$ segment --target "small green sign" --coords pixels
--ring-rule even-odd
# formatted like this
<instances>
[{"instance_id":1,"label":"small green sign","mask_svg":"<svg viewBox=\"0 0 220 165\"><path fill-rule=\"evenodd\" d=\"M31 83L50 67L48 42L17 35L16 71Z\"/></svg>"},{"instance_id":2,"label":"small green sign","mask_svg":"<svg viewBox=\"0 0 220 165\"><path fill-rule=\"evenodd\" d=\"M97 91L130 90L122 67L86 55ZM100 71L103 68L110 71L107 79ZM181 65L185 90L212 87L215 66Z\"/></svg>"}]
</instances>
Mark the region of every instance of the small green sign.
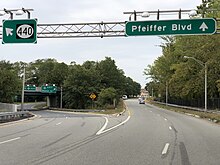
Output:
<instances>
[{"instance_id":1,"label":"small green sign","mask_svg":"<svg viewBox=\"0 0 220 165\"><path fill-rule=\"evenodd\" d=\"M3 44L8 43L37 43L37 21L34 19L26 19L24 20L3 20L3 37L2 42Z\"/></svg>"},{"instance_id":2,"label":"small green sign","mask_svg":"<svg viewBox=\"0 0 220 165\"><path fill-rule=\"evenodd\" d=\"M28 85L30 86L25 86L24 90L31 91L36 91L36 86L32 86Z\"/></svg>"},{"instance_id":3,"label":"small green sign","mask_svg":"<svg viewBox=\"0 0 220 165\"><path fill-rule=\"evenodd\" d=\"M135 36L156 35L197 35L214 34L216 31L216 20L212 18L207 18L203 19L189 19L169 20L148 21L136 21L128 22L126 23L125 32L127 36Z\"/></svg>"},{"instance_id":4,"label":"small green sign","mask_svg":"<svg viewBox=\"0 0 220 165\"><path fill-rule=\"evenodd\" d=\"M57 91L57 87L55 86L42 86L41 88L41 92L44 93L56 93Z\"/></svg>"}]
</instances>

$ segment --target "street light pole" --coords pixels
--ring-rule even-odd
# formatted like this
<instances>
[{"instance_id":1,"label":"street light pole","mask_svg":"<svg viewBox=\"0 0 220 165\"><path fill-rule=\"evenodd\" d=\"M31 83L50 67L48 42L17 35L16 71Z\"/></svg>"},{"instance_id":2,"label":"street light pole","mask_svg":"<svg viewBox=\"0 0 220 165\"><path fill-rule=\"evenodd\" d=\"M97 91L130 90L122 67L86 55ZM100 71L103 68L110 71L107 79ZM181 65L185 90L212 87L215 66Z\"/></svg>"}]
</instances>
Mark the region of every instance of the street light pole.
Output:
<instances>
[{"instance_id":1,"label":"street light pole","mask_svg":"<svg viewBox=\"0 0 220 165\"><path fill-rule=\"evenodd\" d=\"M22 87L22 91L21 104L21 111L24 111L24 95L25 81L25 68L24 66L23 75Z\"/></svg>"},{"instance_id":2,"label":"street light pole","mask_svg":"<svg viewBox=\"0 0 220 165\"><path fill-rule=\"evenodd\" d=\"M204 66L205 68L205 111L207 111L207 66L206 62Z\"/></svg>"},{"instance_id":3,"label":"street light pole","mask_svg":"<svg viewBox=\"0 0 220 165\"><path fill-rule=\"evenodd\" d=\"M61 96L60 103L60 107L62 110L62 105L63 97L62 99L63 95L62 86L61 87L61 94L60 98Z\"/></svg>"},{"instance_id":4,"label":"street light pole","mask_svg":"<svg viewBox=\"0 0 220 165\"><path fill-rule=\"evenodd\" d=\"M205 97L204 100L205 98L204 102L205 100L205 106L204 111L207 111L207 63L205 63L193 57L185 56L184 57L184 58L188 58L189 60L189 58L194 60L195 61L203 67L204 67L205 71L205 76L204 77L205 85L204 83L205 89L204 88L205 92L204 90Z\"/></svg>"},{"instance_id":5,"label":"street light pole","mask_svg":"<svg viewBox=\"0 0 220 165\"><path fill-rule=\"evenodd\" d=\"M168 103L168 82L166 80L166 107Z\"/></svg>"}]
</instances>

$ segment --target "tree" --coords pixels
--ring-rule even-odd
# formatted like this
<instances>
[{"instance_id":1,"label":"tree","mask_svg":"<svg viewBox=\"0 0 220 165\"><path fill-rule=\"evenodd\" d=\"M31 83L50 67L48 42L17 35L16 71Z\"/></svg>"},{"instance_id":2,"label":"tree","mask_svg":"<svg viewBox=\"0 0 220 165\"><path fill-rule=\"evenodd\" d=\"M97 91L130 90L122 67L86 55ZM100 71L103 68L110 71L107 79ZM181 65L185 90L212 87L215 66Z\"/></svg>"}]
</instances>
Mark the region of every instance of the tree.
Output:
<instances>
[{"instance_id":1,"label":"tree","mask_svg":"<svg viewBox=\"0 0 220 165\"><path fill-rule=\"evenodd\" d=\"M83 66L75 64L71 66L70 65L69 73L67 78L64 83L64 92L65 90L64 97L65 103L68 108L83 108L83 109L91 104L91 100L89 97L91 93L99 93L99 88L100 80L98 76L99 76L94 68L92 68L88 69Z\"/></svg>"},{"instance_id":2,"label":"tree","mask_svg":"<svg viewBox=\"0 0 220 165\"><path fill-rule=\"evenodd\" d=\"M117 94L116 90L114 88L110 87L111 88L102 89L99 95L98 99L98 103L101 105L105 105L105 106L114 104L114 100L116 100Z\"/></svg>"},{"instance_id":3,"label":"tree","mask_svg":"<svg viewBox=\"0 0 220 165\"><path fill-rule=\"evenodd\" d=\"M118 96L120 96L124 94L124 89L125 79L124 72L117 67L114 60L113 61L110 57L106 57L105 60L103 60L97 64L97 72L100 76L101 81L101 85L103 89L106 88L113 87L117 92Z\"/></svg>"},{"instance_id":4,"label":"tree","mask_svg":"<svg viewBox=\"0 0 220 165\"><path fill-rule=\"evenodd\" d=\"M36 84L40 86L44 84L54 84L58 86L62 86L66 77L68 73L68 65L64 63L59 63L54 59L39 59L41 60L36 60L36 61L29 64L26 70L27 70L27 75L29 75L29 77L36 77L38 78L34 80Z\"/></svg>"},{"instance_id":5,"label":"tree","mask_svg":"<svg viewBox=\"0 0 220 165\"><path fill-rule=\"evenodd\" d=\"M5 61L0 61L0 102L12 103L14 101L14 97L17 92L21 89L21 84L22 84L18 77L17 73L13 67L13 64L10 63Z\"/></svg>"},{"instance_id":6,"label":"tree","mask_svg":"<svg viewBox=\"0 0 220 165\"><path fill-rule=\"evenodd\" d=\"M140 94L141 86L140 84L134 81L129 77L125 77L125 83L124 92L125 90L124 94L128 96L136 96Z\"/></svg>"}]
</instances>

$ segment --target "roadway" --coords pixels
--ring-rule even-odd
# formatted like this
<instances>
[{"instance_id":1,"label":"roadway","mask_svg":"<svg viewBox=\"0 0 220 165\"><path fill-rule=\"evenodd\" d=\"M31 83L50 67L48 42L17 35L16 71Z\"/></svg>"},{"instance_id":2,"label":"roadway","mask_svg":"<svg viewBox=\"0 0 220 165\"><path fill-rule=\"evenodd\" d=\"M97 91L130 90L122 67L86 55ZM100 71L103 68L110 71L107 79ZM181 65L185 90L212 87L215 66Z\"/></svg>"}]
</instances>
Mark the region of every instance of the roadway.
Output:
<instances>
[{"instance_id":1,"label":"roadway","mask_svg":"<svg viewBox=\"0 0 220 165\"><path fill-rule=\"evenodd\" d=\"M119 165L198 165L220 165L220 126L208 121L169 111L159 109L150 105L138 104L138 100L127 100L126 104L128 108L127 112L120 116L107 116L87 114L43 111L34 112L37 116L36 118L4 126L0 126L0 165L35 165L39 164L48 165Z\"/></svg>"}]
</instances>

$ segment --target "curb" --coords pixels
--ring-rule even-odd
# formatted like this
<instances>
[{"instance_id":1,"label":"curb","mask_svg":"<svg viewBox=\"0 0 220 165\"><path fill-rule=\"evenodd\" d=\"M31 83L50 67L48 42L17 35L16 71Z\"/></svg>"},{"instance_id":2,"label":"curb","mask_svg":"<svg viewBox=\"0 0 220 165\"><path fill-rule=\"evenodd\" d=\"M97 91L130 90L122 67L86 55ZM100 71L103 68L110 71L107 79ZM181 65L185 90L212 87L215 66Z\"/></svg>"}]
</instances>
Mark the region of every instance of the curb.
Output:
<instances>
[{"instance_id":1,"label":"curb","mask_svg":"<svg viewBox=\"0 0 220 165\"><path fill-rule=\"evenodd\" d=\"M81 114L89 115L102 116L109 116L105 114L100 114L89 112L91 113L85 112L74 112L66 111L52 110L45 110L51 112L64 113L75 114L79 114L83 115Z\"/></svg>"}]
</instances>

